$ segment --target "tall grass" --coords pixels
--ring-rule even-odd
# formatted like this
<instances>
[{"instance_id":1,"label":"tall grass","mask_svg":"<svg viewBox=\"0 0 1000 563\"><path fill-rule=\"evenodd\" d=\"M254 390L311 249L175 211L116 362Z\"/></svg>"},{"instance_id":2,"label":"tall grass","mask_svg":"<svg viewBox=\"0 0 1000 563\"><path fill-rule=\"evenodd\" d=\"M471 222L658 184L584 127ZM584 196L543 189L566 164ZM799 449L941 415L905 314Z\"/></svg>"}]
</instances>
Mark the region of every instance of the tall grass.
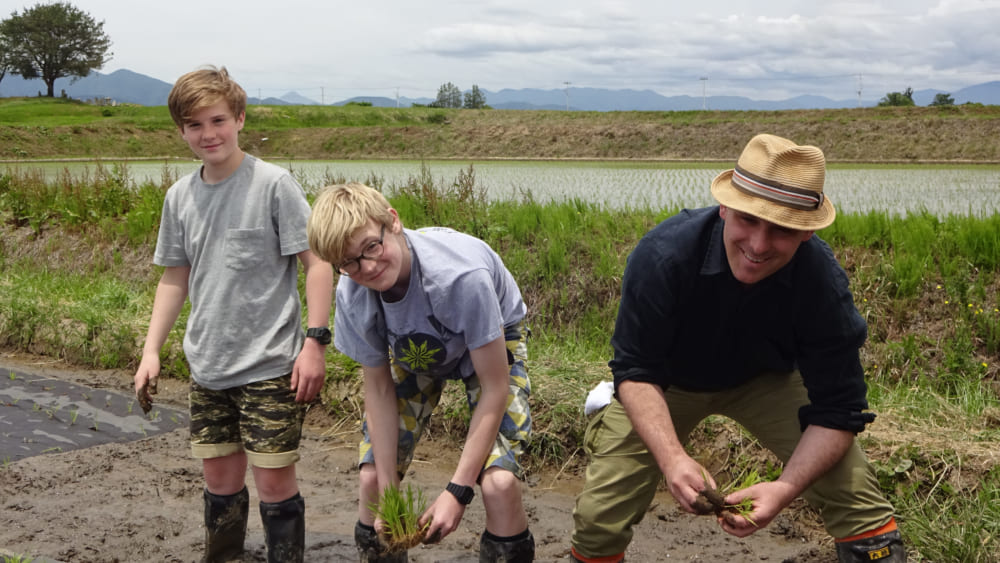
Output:
<instances>
[{"instance_id":1,"label":"tall grass","mask_svg":"<svg viewBox=\"0 0 1000 563\"><path fill-rule=\"evenodd\" d=\"M929 213L899 217L881 213L842 216L822 233L849 272L858 308L868 321L870 337L862 353L873 407L880 415L872 432L861 435L900 517L904 533L918 561L1000 561L1000 477L991 454L1000 435L1000 359L1000 217L936 217ZM401 185L386 185L376 176L366 181L386 193L408 227L449 226L482 238L498 251L519 283L529 307L535 438L527 462L533 468L581 462L583 396L593 384L610 376L606 366L625 259L642 234L677 210L615 210L576 200L540 204L526 191L507 201L487 202L471 166L452 181L435 179L427 168ZM8 172L0 176L0 343L6 348L54 356L85 366L133 369L138 359L159 271L150 265L163 196L173 179L166 174L161 182L135 185L125 168L100 169L88 178L61 177L48 183L32 173ZM437 430L459 442L464 436L467 413L460 391L443 402ZM164 373L185 377L182 316L163 351ZM357 385L357 365L330 349L328 389ZM356 420L362 408L352 393L324 392L327 407Z\"/></svg>"}]
</instances>

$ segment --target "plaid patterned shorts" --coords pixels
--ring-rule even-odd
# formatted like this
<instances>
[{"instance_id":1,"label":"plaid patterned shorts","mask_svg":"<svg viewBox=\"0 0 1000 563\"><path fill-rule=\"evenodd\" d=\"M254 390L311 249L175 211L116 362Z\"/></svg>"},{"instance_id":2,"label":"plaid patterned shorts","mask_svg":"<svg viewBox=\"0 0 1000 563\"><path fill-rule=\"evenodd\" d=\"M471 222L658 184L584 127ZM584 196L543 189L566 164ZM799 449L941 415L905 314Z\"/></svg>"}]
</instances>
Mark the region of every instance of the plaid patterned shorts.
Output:
<instances>
[{"instance_id":1,"label":"plaid patterned shorts","mask_svg":"<svg viewBox=\"0 0 1000 563\"><path fill-rule=\"evenodd\" d=\"M498 435L483 468L500 467L512 472L520 479L524 479L524 471L518 460L530 439L531 431L531 419L529 403L530 383L526 368L527 355L526 340L526 331L521 322L506 329L505 337L510 367L507 409L501 422ZM396 384L396 392L399 411L399 439L397 455L397 472L402 477L412 461L416 445L441 397L447 378L417 375L404 370L390 357L392 374ZM467 400L471 413L476 407L481 395L481 389L478 378L475 374L464 380ZM363 427L364 436L359 446L359 465L375 463L366 421Z\"/></svg>"}]
</instances>

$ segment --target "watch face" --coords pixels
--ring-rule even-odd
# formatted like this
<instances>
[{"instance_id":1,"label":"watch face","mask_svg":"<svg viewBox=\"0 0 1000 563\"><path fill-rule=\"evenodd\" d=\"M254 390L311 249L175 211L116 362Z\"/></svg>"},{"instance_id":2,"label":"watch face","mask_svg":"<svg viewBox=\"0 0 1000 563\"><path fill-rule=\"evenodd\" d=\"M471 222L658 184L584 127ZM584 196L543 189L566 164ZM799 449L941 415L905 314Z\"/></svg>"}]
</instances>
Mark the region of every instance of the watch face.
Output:
<instances>
[{"instance_id":1,"label":"watch face","mask_svg":"<svg viewBox=\"0 0 1000 563\"><path fill-rule=\"evenodd\" d=\"M306 332L306 336L314 338L321 344L326 345L330 343L331 339L331 331L327 328L309 328Z\"/></svg>"}]
</instances>

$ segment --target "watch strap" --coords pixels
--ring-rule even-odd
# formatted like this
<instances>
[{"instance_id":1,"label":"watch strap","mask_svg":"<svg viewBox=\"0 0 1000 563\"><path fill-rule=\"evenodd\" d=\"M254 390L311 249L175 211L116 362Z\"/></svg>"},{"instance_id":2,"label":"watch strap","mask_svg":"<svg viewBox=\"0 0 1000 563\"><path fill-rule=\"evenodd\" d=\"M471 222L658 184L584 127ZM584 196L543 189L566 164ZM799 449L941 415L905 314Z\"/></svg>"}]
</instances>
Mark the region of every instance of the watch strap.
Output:
<instances>
[{"instance_id":1,"label":"watch strap","mask_svg":"<svg viewBox=\"0 0 1000 563\"><path fill-rule=\"evenodd\" d=\"M449 482L445 489L456 498L460 504L467 505L471 503L475 495L474 489L469 486L464 486Z\"/></svg>"},{"instance_id":2,"label":"watch strap","mask_svg":"<svg viewBox=\"0 0 1000 563\"><path fill-rule=\"evenodd\" d=\"M315 338L321 345L329 345L332 339L332 334L328 327L312 327L307 329L306 333L306 337Z\"/></svg>"}]
</instances>

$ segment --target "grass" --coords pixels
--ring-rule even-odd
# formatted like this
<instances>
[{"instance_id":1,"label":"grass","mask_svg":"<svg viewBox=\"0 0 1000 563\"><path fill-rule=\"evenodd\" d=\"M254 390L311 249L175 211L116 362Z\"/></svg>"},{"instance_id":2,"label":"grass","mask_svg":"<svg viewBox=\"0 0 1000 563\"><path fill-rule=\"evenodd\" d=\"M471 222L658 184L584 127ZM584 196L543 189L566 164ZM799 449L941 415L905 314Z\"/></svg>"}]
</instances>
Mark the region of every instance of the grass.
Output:
<instances>
[{"instance_id":1,"label":"grass","mask_svg":"<svg viewBox=\"0 0 1000 563\"><path fill-rule=\"evenodd\" d=\"M1000 486L994 445L1000 440L1000 366L997 361L1000 339L1000 218L916 214L904 218L883 213L844 215L822 233L848 271L857 306L869 323L869 341L862 351L876 423L861 438L895 507L914 561L991 561L1000 559L1000 521L996 509ZM485 202L477 186L473 167L451 181L435 180L428 169L402 185L381 186L410 228L442 224L475 234L493 245L514 274L530 307L534 440L525 460L530 471L578 471L582 463L583 397L594 384L611 377L606 366L624 262L631 248L648 229L677 210L612 210L574 200L540 204L528 192L511 201ZM111 167L84 179L63 177L47 183L29 172L0 175L0 347L61 358L79 366L135 369L160 272L150 265L163 195L173 178L135 186L125 169ZM752 471L771 479L775 463L752 439L729 421L712 419L695 430L691 452L721 479L734 482ZM331 348L328 352L328 384L322 395L325 407L343 420L360 420L357 365ZM460 386L448 386L432 431L461 444L469 420ZM188 377L181 343L186 309L162 352L164 376Z\"/></svg>"},{"instance_id":2,"label":"grass","mask_svg":"<svg viewBox=\"0 0 1000 563\"><path fill-rule=\"evenodd\" d=\"M448 159L452 158L672 160L695 161L733 161L749 137L763 130L824 148L830 162L1000 162L1000 145L994 135L1000 115L1000 107L969 104L946 109L929 107L767 111L596 112L390 108L351 106L249 106L241 141L245 149L266 158L347 159ZM134 106L98 107L68 100L39 98L0 98L0 159L99 157L163 157L190 158L189 150L178 134L165 106ZM915 135L915 126L935 134Z\"/></svg>"}]
</instances>

